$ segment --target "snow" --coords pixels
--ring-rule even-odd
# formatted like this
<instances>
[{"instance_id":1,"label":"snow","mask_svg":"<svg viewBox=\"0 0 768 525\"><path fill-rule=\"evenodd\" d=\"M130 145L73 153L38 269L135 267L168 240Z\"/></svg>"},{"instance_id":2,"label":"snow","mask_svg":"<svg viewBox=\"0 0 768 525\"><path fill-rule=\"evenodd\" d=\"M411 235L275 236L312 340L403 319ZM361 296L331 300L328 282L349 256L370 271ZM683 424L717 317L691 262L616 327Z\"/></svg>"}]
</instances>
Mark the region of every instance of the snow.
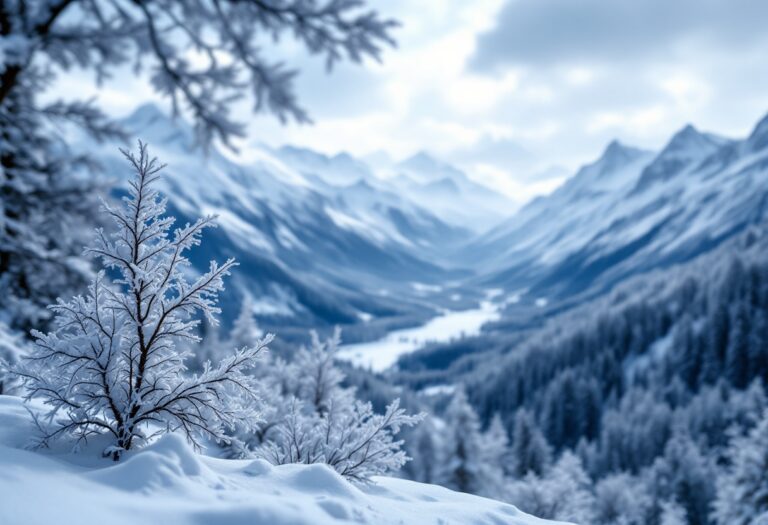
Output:
<instances>
[{"instance_id":1,"label":"snow","mask_svg":"<svg viewBox=\"0 0 768 525\"><path fill-rule=\"evenodd\" d=\"M460 337L477 335L484 324L499 318L499 306L488 300L481 302L478 308L459 311L446 310L420 327L397 330L391 332L381 339L371 342L343 345L336 357L364 368L370 368L375 371L383 371L394 365L400 356L417 350L430 342L435 343L446 342Z\"/></svg>"},{"instance_id":2,"label":"snow","mask_svg":"<svg viewBox=\"0 0 768 525\"><path fill-rule=\"evenodd\" d=\"M390 478L374 478L372 485L353 486L325 465L295 465L273 466L262 460L225 460L198 455L179 435L169 434L143 449L128 453L120 463L98 457L95 446L87 446L77 454L56 450L30 451L22 447L34 428L27 407L16 397L0 396L0 492L3 496L0 508L0 523L32 525L116 525L155 524L194 525L331 525L340 523L437 525L470 524L545 525L549 522L526 515L510 505L425 484Z\"/></svg>"},{"instance_id":3,"label":"snow","mask_svg":"<svg viewBox=\"0 0 768 525\"><path fill-rule=\"evenodd\" d=\"M483 263L485 271L508 272L512 269L525 273L527 268L535 268L538 276L549 271L555 272L577 261L583 269L600 268L602 262L623 256L600 276L605 282L625 274L655 266L660 261L683 260L709 244L765 217L763 202L768 148L752 148L751 140L731 141L697 131L689 125L673 137L659 154L637 150L613 142L599 160L583 168L565 184L550 195L533 201L512 218L483 237L475 246L487 256ZM526 281L524 275L504 284L513 286Z\"/></svg>"}]
</instances>

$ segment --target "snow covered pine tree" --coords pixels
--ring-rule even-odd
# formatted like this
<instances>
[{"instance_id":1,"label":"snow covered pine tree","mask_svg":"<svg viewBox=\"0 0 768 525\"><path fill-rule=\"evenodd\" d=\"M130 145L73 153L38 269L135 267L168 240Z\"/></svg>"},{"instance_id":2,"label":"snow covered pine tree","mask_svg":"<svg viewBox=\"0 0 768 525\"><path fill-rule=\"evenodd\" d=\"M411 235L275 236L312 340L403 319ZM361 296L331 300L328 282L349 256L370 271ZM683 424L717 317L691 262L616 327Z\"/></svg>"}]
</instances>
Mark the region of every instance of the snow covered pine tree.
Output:
<instances>
[{"instance_id":1,"label":"snow covered pine tree","mask_svg":"<svg viewBox=\"0 0 768 525\"><path fill-rule=\"evenodd\" d=\"M187 377L182 374L189 351L176 350L178 340L197 340L195 313L202 312L211 323L215 323L217 293L223 289L223 279L237 263L230 259L220 266L212 261L208 272L189 283L183 273L189 263L183 252L200 243L201 230L214 224L211 216L178 229L170 236L173 218L165 216L166 202L153 187L163 166L148 155L146 146L140 142L138 156L123 151L135 171L128 195L117 209L104 203L104 208L118 228L110 237L99 229L96 246L86 251L102 260L105 266L118 275L111 288L103 270L90 285L89 294L53 304L56 328L50 334L35 332L36 346L14 371L28 387L28 398L41 397L51 410L36 419L42 433L41 445L56 437L71 436L78 443L95 434L110 434L112 443L104 452L118 461L122 453L160 433L181 430L195 446L203 439L227 440L225 429L234 425L252 425L258 418L254 380L243 372L255 364L256 355L271 341L271 335L253 342L253 346L239 349L215 367L208 362L200 373Z\"/></svg>"}]
</instances>

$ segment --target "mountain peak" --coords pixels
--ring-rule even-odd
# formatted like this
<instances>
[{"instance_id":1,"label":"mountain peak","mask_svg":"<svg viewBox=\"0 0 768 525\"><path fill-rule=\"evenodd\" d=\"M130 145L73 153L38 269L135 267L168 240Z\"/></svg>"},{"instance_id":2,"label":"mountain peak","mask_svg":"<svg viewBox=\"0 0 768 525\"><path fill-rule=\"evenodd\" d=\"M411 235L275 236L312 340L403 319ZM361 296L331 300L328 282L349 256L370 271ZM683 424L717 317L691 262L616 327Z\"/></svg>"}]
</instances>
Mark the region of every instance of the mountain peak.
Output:
<instances>
[{"instance_id":1,"label":"mountain peak","mask_svg":"<svg viewBox=\"0 0 768 525\"><path fill-rule=\"evenodd\" d=\"M645 153L644 151L634 147L626 145L614 138L607 146L601 156L595 164L604 165L608 169L612 169L620 165L625 164L634 160L641 155Z\"/></svg>"},{"instance_id":2,"label":"mountain peak","mask_svg":"<svg viewBox=\"0 0 768 525\"><path fill-rule=\"evenodd\" d=\"M433 169L441 165L434 157L424 150L421 150L402 161L400 165L421 169Z\"/></svg>"},{"instance_id":3,"label":"mountain peak","mask_svg":"<svg viewBox=\"0 0 768 525\"><path fill-rule=\"evenodd\" d=\"M768 114L766 114L756 125L749 137L748 142L751 146L753 151L765 148L768 144Z\"/></svg>"},{"instance_id":4,"label":"mountain peak","mask_svg":"<svg viewBox=\"0 0 768 525\"><path fill-rule=\"evenodd\" d=\"M169 120L170 118L158 105L152 102L147 102L138 107L129 115L125 119L125 121L135 123L151 123L160 120Z\"/></svg>"},{"instance_id":5,"label":"mountain peak","mask_svg":"<svg viewBox=\"0 0 768 525\"><path fill-rule=\"evenodd\" d=\"M675 133L663 150L661 155L680 154L696 155L701 152L707 153L719 145L712 138L696 129L693 125L688 124L676 133Z\"/></svg>"},{"instance_id":6,"label":"mountain peak","mask_svg":"<svg viewBox=\"0 0 768 525\"><path fill-rule=\"evenodd\" d=\"M664 148L654 160L643 171L634 190L636 192L641 192L658 182L668 181L673 179L710 155L723 145L724 141L718 137L701 132L692 125L688 124L675 133Z\"/></svg>"}]
</instances>

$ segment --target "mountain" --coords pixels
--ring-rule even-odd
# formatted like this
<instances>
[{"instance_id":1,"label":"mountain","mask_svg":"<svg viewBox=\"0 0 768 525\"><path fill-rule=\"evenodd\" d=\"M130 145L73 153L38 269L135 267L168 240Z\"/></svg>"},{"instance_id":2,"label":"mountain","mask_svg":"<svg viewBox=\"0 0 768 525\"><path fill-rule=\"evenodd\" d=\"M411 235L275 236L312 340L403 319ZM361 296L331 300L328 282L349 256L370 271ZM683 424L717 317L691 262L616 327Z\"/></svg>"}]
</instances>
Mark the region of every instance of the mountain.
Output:
<instances>
[{"instance_id":1,"label":"mountain","mask_svg":"<svg viewBox=\"0 0 768 525\"><path fill-rule=\"evenodd\" d=\"M455 225L463 225L470 228L477 233L481 233L494 226L514 212L516 206L510 199L471 179L462 171L452 165L439 161L426 152L420 152L392 166L392 171L398 175L390 179L399 190L409 195L447 223Z\"/></svg>"},{"instance_id":2,"label":"mountain","mask_svg":"<svg viewBox=\"0 0 768 525\"><path fill-rule=\"evenodd\" d=\"M373 175L370 168L363 162L346 153L342 153L332 156L322 154L309 149L286 145L272 151L278 158L299 172L313 176L320 177L324 182L334 185L347 185L366 180L372 179Z\"/></svg>"},{"instance_id":3,"label":"mountain","mask_svg":"<svg viewBox=\"0 0 768 525\"><path fill-rule=\"evenodd\" d=\"M403 197L372 176L365 164L345 154L329 157L298 148L260 149L248 157L258 159L247 165L213 147L206 153L194 147L194 133L186 123L171 119L153 105L145 105L121 122L128 131L149 144L151 153L169 165L161 186L169 200L169 209L182 223L205 214L217 214L220 228L207 232L192 264L201 271L211 258L237 257L240 265L222 299L226 321L237 313L241 296L247 292L256 298L256 312L267 326L321 326L331 324L356 324L362 320L430 314L436 308L414 293L411 282L434 284L463 277L467 272L453 267L446 255L453 245L467 241L470 231L445 222L426 209ZM95 147L83 138L79 147L99 151L99 158L113 174L127 174L127 164L113 145Z\"/></svg>"},{"instance_id":4,"label":"mountain","mask_svg":"<svg viewBox=\"0 0 768 525\"><path fill-rule=\"evenodd\" d=\"M768 215L768 125L765 118L745 140L728 140L687 126L674 135L660 152L653 153L612 142L598 160L582 168L553 194L534 200L514 216L467 246L464 252L482 260L483 283L512 290L527 290L528 300L568 298L581 293L597 294L629 276L686 261L709 250Z\"/></svg>"},{"instance_id":5,"label":"mountain","mask_svg":"<svg viewBox=\"0 0 768 525\"><path fill-rule=\"evenodd\" d=\"M664 182L685 172L696 167L696 163L705 156L710 155L723 146L729 144L728 140L709 134L701 133L689 124L673 136L669 142L652 163L644 169L634 191L639 192L645 191L659 181Z\"/></svg>"}]
</instances>

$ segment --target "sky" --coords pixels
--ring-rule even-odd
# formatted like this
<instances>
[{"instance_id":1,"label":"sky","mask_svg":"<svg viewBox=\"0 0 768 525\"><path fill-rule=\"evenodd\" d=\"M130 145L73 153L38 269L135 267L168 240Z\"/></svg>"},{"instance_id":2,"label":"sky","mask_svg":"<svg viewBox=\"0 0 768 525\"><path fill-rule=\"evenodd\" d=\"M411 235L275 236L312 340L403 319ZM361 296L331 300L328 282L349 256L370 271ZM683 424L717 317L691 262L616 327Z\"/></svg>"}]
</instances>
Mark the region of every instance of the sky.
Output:
<instances>
[{"instance_id":1,"label":"sky","mask_svg":"<svg viewBox=\"0 0 768 525\"><path fill-rule=\"evenodd\" d=\"M283 42L274 54L300 70L296 91L316 124L282 126L266 114L249 118L249 136L242 149L246 157L249 143L294 144L331 154L344 151L360 156L383 152L398 160L422 150L463 167L469 175L521 201L551 190L581 165L597 158L608 142L615 138L630 145L652 149L661 148L674 132L690 122L700 129L734 137L744 136L768 110L768 34L764 28L768 15L766 0L438 0L375 0L368 2L386 16L398 19L402 25L393 32L399 47L385 51L382 62L367 61L364 65L340 65L328 76L323 64L290 42ZM154 96L144 79L124 75L97 92L103 105L114 113L127 113L137 104ZM82 91L81 79L71 77L68 88Z\"/></svg>"}]
</instances>

